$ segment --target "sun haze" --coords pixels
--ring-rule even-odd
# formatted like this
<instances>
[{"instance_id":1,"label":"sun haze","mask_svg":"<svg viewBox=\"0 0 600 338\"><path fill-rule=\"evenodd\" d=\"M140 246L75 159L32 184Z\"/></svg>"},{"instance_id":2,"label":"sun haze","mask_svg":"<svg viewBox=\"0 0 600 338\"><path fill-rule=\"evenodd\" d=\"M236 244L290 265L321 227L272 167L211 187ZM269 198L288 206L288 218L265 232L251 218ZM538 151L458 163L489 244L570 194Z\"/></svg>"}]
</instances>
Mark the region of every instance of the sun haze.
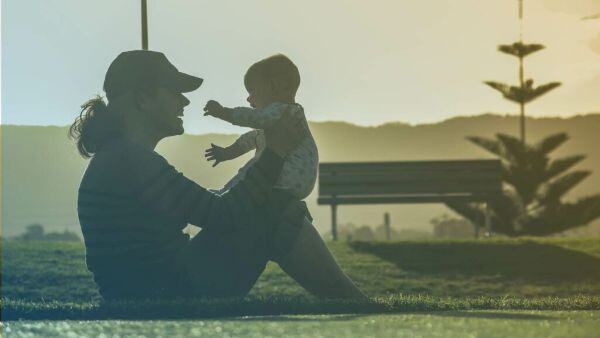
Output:
<instances>
[{"instance_id":1,"label":"sun haze","mask_svg":"<svg viewBox=\"0 0 600 338\"><path fill-rule=\"evenodd\" d=\"M201 109L207 99L218 99L229 105L245 105L243 78L246 68L254 62L274 53L284 52L299 66L302 80L297 100L307 108L311 120L342 120L365 125L394 121L421 123L437 121L457 115L471 115L485 112L516 113L518 108L481 83L485 80L517 83L517 67L515 59L497 52L496 46L518 40L517 0L464 0L431 2L379 0L366 2L341 0L289 2L275 1L155 1L149 0L149 49L164 51L181 70L203 77L205 81L201 89L189 95L192 103L186 111L185 126L188 133L237 132L238 128L202 116ZM101 2L9 0L2 2L2 124L67 125L72 121L81 103L101 90L103 74L109 63L120 51L140 48L139 1L106 0ZM562 1L554 0L525 0L524 41L546 44L546 49L526 60L526 76L539 82L562 81L562 87L527 107L529 116L570 115L600 110L600 12L600 2L593 0Z\"/></svg>"}]
</instances>

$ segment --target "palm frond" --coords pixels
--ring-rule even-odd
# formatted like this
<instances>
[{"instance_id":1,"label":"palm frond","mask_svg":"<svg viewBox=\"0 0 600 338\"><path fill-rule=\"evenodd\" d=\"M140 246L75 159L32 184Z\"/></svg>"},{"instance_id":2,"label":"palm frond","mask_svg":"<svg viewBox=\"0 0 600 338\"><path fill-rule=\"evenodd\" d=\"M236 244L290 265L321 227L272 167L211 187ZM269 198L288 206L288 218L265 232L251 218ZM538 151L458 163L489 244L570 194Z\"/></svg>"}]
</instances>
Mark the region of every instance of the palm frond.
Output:
<instances>
[{"instance_id":1,"label":"palm frond","mask_svg":"<svg viewBox=\"0 0 600 338\"><path fill-rule=\"evenodd\" d=\"M550 153L569 139L569 136L565 133L558 133L547 137L543 139L533 146L533 148L540 152L544 153L546 155Z\"/></svg>"},{"instance_id":2,"label":"palm frond","mask_svg":"<svg viewBox=\"0 0 600 338\"><path fill-rule=\"evenodd\" d=\"M525 94L523 98L525 100L522 102L526 103L530 102L541 96L554 89L560 86L562 84L559 82L552 82L542 85L541 85L535 88L530 88L532 89L527 92L523 94Z\"/></svg>"},{"instance_id":3,"label":"palm frond","mask_svg":"<svg viewBox=\"0 0 600 338\"><path fill-rule=\"evenodd\" d=\"M528 103L543 95L553 89L561 85L561 82L552 82L537 87L533 87L533 80L529 79L521 86L514 86L492 81L485 81L484 83L502 93L503 97L508 100L518 103Z\"/></svg>"},{"instance_id":4,"label":"palm frond","mask_svg":"<svg viewBox=\"0 0 600 338\"><path fill-rule=\"evenodd\" d=\"M510 157L513 164L520 164L527 163L529 153L528 146L516 137L507 134L497 133L496 137L502 146L505 152L507 157Z\"/></svg>"},{"instance_id":5,"label":"palm frond","mask_svg":"<svg viewBox=\"0 0 600 338\"><path fill-rule=\"evenodd\" d=\"M500 143L496 140L482 137L474 136L468 136L467 139L473 143L477 145L491 153L505 159L508 159L505 157L505 153Z\"/></svg>"},{"instance_id":6,"label":"palm frond","mask_svg":"<svg viewBox=\"0 0 600 338\"><path fill-rule=\"evenodd\" d=\"M557 179L547 184L539 199L545 203L549 204L553 204L558 203L563 196L592 173L589 171L574 171L557 178Z\"/></svg>"},{"instance_id":7,"label":"palm frond","mask_svg":"<svg viewBox=\"0 0 600 338\"><path fill-rule=\"evenodd\" d=\"M545 48L545 46L538 44L525 44L521 42L517 42L510 45L499 45L498 48L499 51L508 54L518 57L524 57L530 54Z\"/></svg>"},{"instance_id":8,"label":"palm frond","mask_svg":"<svg viewBox=\"0 0 600 338\"><path fill-rule=\"evenodd\" d=\"M583 226L591 222L600 217L600 195L595 195L582 198L573 203L568 203L560 204L554 207L547 207L545 211L537 217L530 217L525 221L521 235L540 236L548 235Z\"/></svg>"},{"instance_id":9,"label":"palm frond","mask_svg":"<svg viewBox=\"0 0 600 338\"><path fill-rule=\"evenodd\" d=\"M505 97L509 94L512 87L509 85L503 83L492 81L484 81L485 84L498 91Z\"/></svg>"},{"instance_id":10,"label":"palm frond","mask_svg":"<svg viewBox=\"0 0 600 338\"><path fill-rule=\"evenodd\" d=\"M568 170L581 161L587 157L584 155L574 155L554 160L550 162L545 171L544 178L545 180L549 180L555 177L555 176L559 175Z\"/></svg>"},{"instance_id":11,"label":"palm frond","mask_svg":"<svg viewBox=\"0 0 600 338\"><path fill-rule=\"evenodd\" d=\"M579 215L578 220L577 218L576 223L585 224L591 222L600 217L600 194L595 194L597 195L587 196L579 199L574 203L569 203L565 204L566 212L572 211L573 214Z\"/></svg>"}]
</instances>

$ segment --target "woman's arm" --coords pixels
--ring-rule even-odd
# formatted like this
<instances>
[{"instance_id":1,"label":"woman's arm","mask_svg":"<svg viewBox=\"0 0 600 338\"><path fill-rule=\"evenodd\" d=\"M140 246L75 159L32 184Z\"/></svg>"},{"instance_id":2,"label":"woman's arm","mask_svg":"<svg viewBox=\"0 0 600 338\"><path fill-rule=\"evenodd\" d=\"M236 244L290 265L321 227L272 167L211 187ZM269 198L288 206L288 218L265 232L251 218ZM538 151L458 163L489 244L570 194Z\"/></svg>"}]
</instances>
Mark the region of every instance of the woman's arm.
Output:
<instances>
[{"instance_id":1,"label":"woman's arm","mask_svg":"<svg viewBox=\"0 0 600 338\"><path fill-rule=\"evenodd\" d=\"M276 127L266 131L267 147L255 164L249 169L244 179L226 193L222 195L217 195L205 189L179 172L162 157L154 152L145 152L139 156L131 156L133 169L129 176L138 182L139 190L135 193L140 201L155 210L179 223L187 222L202 227L233 227L250 212L263 206L272 188L277 181L283 166L283 157L296 146L304 136L297 128L299 122L295 119L287 118L278 122Z\"/></svg>"},{"instance_id":2,"label":"woman's arm","mask_svg":"<svg viewBox=\"0 0 600 338\"><path fill-rule=\"evenodd\" d=\"M241 217L256 208L260 208L264 204L271 189L277 180L283 164L283 159L271 150L266 149L254 166L249 169L246 176L233 188L225 194L221 195L214 194L186 177L172 166L163 158L155 153L137 166L137 170L131 173L131 177L146 178L139 181L141 187L136 194L139 200L146 205L173 220L174 224L189 223L205 228L216 227L234 227Z\"/></svg>"}]
</instances>

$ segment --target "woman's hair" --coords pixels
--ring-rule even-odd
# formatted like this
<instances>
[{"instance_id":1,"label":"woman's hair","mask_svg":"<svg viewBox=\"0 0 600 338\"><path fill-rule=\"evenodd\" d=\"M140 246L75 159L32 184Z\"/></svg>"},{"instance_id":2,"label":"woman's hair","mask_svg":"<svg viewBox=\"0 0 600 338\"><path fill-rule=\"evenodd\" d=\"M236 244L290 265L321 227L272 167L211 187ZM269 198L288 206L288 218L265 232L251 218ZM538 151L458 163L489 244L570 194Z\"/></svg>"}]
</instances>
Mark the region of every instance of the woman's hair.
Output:
<instances>
[{"instance_id":1,"label":"woman's hair","mask_svg":"<svg viewBox=\"0 0 600 338\"><path fill-rule=\"evenodd\" d=\"M122 123L120 116L112 111L106 104L101 96L96 96L86 102L81 106L82 110L69 129L68 135L71 139L76 141L77 148L82 157L86 158L90 158L109 140L120 134Z\"/></svg>"},{"instance_id":2,"label":"woman's hair","mask_svg":"<svg viewBox=\"0 0 600 338\"><path fill-rule=\"evenodd\" d=\"M246 88L250 88L253 84L260 83L262 84L268 81L273 81L277 86L277 90L284 95L295 96L300 84L300 75L297 66L286 56L282 54L276 54L257 62L250 67L245 74L244 81Z\"/></svg>"}]
</instances>

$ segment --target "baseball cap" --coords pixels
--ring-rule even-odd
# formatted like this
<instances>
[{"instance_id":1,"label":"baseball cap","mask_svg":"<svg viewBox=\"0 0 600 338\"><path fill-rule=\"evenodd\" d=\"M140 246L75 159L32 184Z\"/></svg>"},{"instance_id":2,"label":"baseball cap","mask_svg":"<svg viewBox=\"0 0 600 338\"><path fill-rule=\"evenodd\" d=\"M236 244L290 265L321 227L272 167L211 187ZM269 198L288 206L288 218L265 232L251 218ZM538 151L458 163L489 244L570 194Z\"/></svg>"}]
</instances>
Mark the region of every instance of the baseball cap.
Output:
<instances>
[{"instance_id":1,"label":"baseball cap","mask_svg":"<svg viewBox=\"0 0 600 338\"><path fill-rule=\"evenodd\" d=\"M111 63L106 73L103 88L106 93L107 98L110 99L133 89L141 88L149 84L156 85L162 85L182 93L190 92L198 88L202 84L203 79L179 71L166 57L163 53L154 51L142 50L133 50L120 53Z\"/></svg>"}]
</instances>

